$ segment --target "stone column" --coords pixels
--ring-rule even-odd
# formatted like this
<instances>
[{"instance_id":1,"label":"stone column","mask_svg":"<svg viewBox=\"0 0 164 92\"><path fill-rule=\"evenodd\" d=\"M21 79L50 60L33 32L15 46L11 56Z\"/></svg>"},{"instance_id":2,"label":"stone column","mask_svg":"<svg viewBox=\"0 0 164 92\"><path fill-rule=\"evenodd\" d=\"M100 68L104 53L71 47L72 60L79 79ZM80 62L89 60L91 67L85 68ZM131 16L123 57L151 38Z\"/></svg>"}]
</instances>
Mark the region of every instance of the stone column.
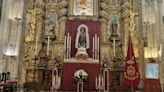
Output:
<instances>
[{"instance_id":1,"label":"stone column","mask_svg":"<svg viewBox=\"0 0 164 92\"><path fill-rule=\"evenodd\" d=\"M140 40L140 45L139 43L138 49L139 55L137 55L141 58L138 59L140 63L139 66L140 75L140 79L141 79L139 88L142 88L143 86L143 84L145 76L145 68L144 53L144 47L143 49L144 45L144 44L142 40L143 40L143 25L142 21L143 23L142 19L143 21L142 17L143 19L142 9L143 5L142 7L142 2L141 1L143 0L139 1L138 2L138 7L140 7L138 13L139 14L138 21L138 25L136 27L139 29L135 31L138 31L138 34L137 34L139 38L137 39Z\"/></svg>"}]
</instances>

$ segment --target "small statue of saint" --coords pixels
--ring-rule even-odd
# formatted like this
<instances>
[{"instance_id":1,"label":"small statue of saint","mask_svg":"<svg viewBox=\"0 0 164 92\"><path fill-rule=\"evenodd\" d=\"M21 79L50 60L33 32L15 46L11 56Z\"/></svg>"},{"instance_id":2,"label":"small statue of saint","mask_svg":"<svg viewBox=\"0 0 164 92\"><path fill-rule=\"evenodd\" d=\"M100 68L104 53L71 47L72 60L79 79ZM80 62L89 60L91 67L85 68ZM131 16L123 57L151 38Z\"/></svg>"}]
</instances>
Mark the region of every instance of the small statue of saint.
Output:
<instances>
[{"instance_id":1,"label":"small statue of saint","mask_svg":"<svg viewBox=\"0 0 164 92\"><path fill-rule=\"evenodd\" d=\"M111 33L117 33L118 26L117 21L117 16L112 16L111 19Z\"/></svg>"},{"instance_id":2,"label":"small statue of saint","mask_svg":"<svg viewBox=\"0 0 164 92\"><path fill-rule=\"evenodd\" d=\"M86 32L84 27L83 26L80 30L79 41L79 47L86 47Z\"/></svg>"},{"instance_id":3,"label":"small statue of saint","mask_svg":"<svg viewBox=\"0 0 164 92\"><path fill-rule=\"evenodd\" d=\"M77 31L75 43L75 48L77 48L77 50L76 57L80 59L87 59L88 57L87 49L89 48L89 40L88 27L85 25L83 24L79 26Z\"/></svg>"},{"instance_id":4,"label":"small statue of saint","mask_svg":"<svg viewBox=\"0 0 164 92\"><path fill-rule=\"evenodd\" d=\"M79 26L77 32L76 37L75 48L79 48L82 47L88 49L89 47L89 40L88 27L85 25L83 24Z\"/></svg>"},{"instance_id":5,"label":"small statue of saint","mask_svg":"<svg viewBox=\"0 0 164 92\"><path fill-rule=\"evenodd\" d=\"M115 22L111 24L111 29L112 33L117 33L117 28L118 26L116 20Z\"/></svg>"}]
</instances>

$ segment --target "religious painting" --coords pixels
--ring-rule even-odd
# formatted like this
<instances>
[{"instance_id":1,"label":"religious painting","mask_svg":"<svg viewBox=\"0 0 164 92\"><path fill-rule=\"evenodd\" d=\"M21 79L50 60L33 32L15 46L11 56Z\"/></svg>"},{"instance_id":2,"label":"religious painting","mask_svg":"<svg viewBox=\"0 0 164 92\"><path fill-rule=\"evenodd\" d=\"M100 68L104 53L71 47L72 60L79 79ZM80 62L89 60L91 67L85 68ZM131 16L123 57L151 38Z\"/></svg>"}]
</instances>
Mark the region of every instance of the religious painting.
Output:
<instances>
[{"instance_id":1,"label":"religious painting","mask_svg":"<svg viewBox=\"0 0 164 92\"><path fill-rule=\"evenodd\" d=\"M81 16L92 16L97 15L97 10L99 10L95 7L97 7L97 0L71 0L70 3L70 10L69 8L70 12L69 11L70 15Z\"/></svg>"},{"instance_id":2,"label":"religious painting","mask_svg":"<svg viewBox=\"0 0 164 92\"><path fill-rule=\"evenodd\" d=\"M159 68L158 70L159 67L158 64L152 63L148 63L146 66L146 78L158 79L159 77L158 72Z\"/></svg>"},{"instance_id":3,"label":"religious painting","mask_svg":"<svg viewBox=\"0 0 164 92\"><path fill-rule=\"evenodd\" d=\"M74 15L93 15L93 0L74 0L74 6L73 11Z\"/></svg>"}]
</instances>

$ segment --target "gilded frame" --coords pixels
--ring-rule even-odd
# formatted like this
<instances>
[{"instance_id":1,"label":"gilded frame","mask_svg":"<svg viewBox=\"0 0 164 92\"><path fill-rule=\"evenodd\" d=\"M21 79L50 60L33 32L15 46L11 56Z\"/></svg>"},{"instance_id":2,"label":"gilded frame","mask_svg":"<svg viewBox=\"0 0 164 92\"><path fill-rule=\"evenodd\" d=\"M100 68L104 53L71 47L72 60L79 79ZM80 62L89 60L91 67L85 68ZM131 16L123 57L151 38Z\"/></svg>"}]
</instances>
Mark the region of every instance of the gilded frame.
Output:
<instances>
[{"instance_id":1,"label":"gilded frame","mask_svg":"<svg viewBox=\"0 0 164 92\"><path fill-rule=\"evenodd\" d=\"M90 12L92 13L86 14L77 14L81 12L79 11L74 11L77 10L77 4L75 4L81 0L69 0L69 14L68 12L69 16L79 17L77 16L84 16L97 17L98 15L98 0L86 0L91 3L87 3L91 6L87 6L87 9L89 7L88 11L90 9L93 9L88 12L92 11ZM81 9L81 11L82 11L82 10Z\"/></svg>"}]
</instances>

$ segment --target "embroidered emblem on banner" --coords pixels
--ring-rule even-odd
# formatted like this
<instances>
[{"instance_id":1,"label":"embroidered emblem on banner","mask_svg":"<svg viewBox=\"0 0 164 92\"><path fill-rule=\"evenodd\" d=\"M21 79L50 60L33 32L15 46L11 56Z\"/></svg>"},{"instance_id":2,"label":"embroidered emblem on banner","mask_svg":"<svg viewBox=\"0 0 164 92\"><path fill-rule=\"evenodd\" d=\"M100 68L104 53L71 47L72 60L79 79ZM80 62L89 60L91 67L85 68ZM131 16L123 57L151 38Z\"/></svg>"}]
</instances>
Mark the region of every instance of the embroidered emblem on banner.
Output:
<instances>
[{"instance_id":1,"label":"embroidered emblem on banner","mask_svg":"<svg viewBox=\"0 0 164 92\"><path fill-rule=\"evenodd\" d=\"M134 80L138 78L139 78L139 73L138 73L133 65L134 63L134 61L130 60L126 62L130 65L127 67L127 72L124 72L125 78L129 79L130 80Z\"/></svg>"},{"instance_id":2,"label":"embroidered emblem on banner","mask_svg":"<svg viewBox=\"0 0 164 92\"><path fill-rule=\"evenodd\" d=\"M135 68L135 67L131 65L127 67L127 72L128 76L132 76L130 77L135 76L135 71L136 73Z\"/></svg>"}]
</instances>

